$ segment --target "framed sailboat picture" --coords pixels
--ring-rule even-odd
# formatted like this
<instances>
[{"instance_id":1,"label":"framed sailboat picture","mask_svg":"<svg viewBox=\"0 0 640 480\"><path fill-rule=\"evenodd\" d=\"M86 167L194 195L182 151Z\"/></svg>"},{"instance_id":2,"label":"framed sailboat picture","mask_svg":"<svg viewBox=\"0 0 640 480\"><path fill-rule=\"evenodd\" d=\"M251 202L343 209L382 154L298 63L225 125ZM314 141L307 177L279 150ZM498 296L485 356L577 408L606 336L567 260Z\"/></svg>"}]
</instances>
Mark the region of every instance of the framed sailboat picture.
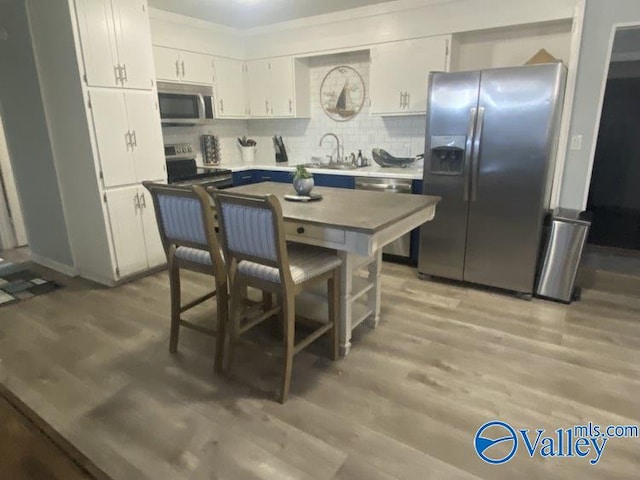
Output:
<instances>
[{"instance_id":1,"label":"framed sailboat picture","mask_svg":"<svg viewBox=\"0 0 640 480\"><path fill-rule=\"evenodd\" d=\"M362 108L365 98L365 87L364 82L361 76L354 68L347 66L338 66L329 71L324 78L321 84L320 91L320 101L324 111L331 118L336 121L346 121L354 117Z\"/></svg>"}]
</instances>

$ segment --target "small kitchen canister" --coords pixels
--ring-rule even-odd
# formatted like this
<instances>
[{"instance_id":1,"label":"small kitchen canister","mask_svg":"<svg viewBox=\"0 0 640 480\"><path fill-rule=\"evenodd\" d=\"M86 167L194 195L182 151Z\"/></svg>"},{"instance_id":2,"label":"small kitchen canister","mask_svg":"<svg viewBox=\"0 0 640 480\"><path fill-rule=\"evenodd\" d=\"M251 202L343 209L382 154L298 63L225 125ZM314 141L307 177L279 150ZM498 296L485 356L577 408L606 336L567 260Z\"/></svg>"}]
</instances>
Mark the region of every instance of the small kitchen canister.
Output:
<instances>
[{"instance_id":1,"label":"small kitchen canister","mask_svg":"<svg viewBox=\"0 0 640 480\"><path fill-rule=\"evenodd\" d=\"M243 162L248 163L250 163L254 161L255 157L255 153L256 147L254 146L240 146L241 150L242 158Z\"/></svg>"}]
</instances>

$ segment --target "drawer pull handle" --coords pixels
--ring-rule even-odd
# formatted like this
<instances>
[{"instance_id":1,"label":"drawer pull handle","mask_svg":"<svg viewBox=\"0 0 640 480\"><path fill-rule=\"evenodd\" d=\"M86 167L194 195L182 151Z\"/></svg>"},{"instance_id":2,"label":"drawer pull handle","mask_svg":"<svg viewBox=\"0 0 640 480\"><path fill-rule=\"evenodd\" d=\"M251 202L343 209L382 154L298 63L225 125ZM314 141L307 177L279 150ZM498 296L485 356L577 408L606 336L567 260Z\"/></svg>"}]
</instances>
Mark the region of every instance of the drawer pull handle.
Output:
<instances>
[{"instance_id":1,"label":"drawer pull handle","mask_svg":"<svg viewBox=\"0 0 640 480\"><path fill-rule=\"evenodd\" d=\"M297 231L297 233L301 235L305 233L305 231L304 227L298 227L296 231Z\"/></svg>"}]
</instances>

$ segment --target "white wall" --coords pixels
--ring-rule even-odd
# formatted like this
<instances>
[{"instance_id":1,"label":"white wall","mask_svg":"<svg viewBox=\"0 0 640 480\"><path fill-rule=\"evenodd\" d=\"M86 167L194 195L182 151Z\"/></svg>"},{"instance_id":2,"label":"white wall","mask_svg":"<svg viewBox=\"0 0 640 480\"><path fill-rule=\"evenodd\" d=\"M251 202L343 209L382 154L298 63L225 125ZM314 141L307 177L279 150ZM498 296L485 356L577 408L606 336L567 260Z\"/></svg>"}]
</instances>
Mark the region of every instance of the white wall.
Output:
<instances>
[{"instance_id":1,"label":"white wall","mask_svg":"<svg viewBox=\"0 0 640 480\"><path fill-rule=\"evenodd\" d=\"M562 60L567 64L570 56L571 30L571 21L565 20L538 25L501 28L488 31L479 31L457 34L455 39L456 43L451 69L455 71L474 70L491 67L508 67L522 65L541 49L545 49L556 58Z\"/></svg>"},{"instance_id":2,"label":"white wall","mask_svg":"<svg viewBox=\"0 0 640 480\"><path fill-rule=\"evenodd\" d=\"M394 12L385 4L318 16L246 31L247 40L246 51L249 58L261 58L293 54L325 52L336 50L352 49L378 43L428 36L488 29L573 18L576 0L548 0L526 1L502 0L453 0Z\"/></svg>"},{"instance_id":3,"label":"white wall","mask_svg":"<svg viewBox=\"0 0 640 480\"><path fill-rule=\"evenodd\" d=\"M45 119L25 8L24 0L1 0L0 5L0 27L7 31L0 41L0 64L2 68L2 80L0 84L0 106L10 155L21 203L31 251L36 256L67 268L72 268L73 262L51 148Z\"/></svg>"},{"instance_id":4,"label":"white wall","mask_svg":"<svg viewBox=\"0 0 640 480\"><path fill-rule=\"evenodd\" d=\"M275 134L281 135L287 147L288 155L291 163L305 163L310 161L312 156L336 155L335 140L328 138L323 142L323 147L319 147L319 140L326 133L331 132L337 134L344 147L345 156L362 148L362 153L371 159L371 149L375 147L383 148L396 156L411 156L424 152L425 116L389 117L369 116L369 80L370 60L369 51L353 52L313 57L309 59L311 102L311 112L310 119L292 119L250 120L248 129L251 137L257 140L258 144L256 159L263 161L274 161L274 153L271 137ZM354 118L345 122L334 121L325 114L320 103L320 85L325 75L333 68L340 65L352 66L364 79L366 96L363 108Z\"/></svg>"},{"instance_id":5,"label":"white wall","mask_svg":"<svg viewBox=\"0 0 640 480\"><path fill-rule=\"evenodd\" d=\"M403 2L414 7L395 12L401 2L394 2L308 18L266 27L242 31L154 9L150 11L153 44L233 57L255 58L288 54L299 55L317 54L311 57L311 90L312 106L311 119L285 119L238 121L215 121L203 128L163 128L165 143L188 141L199 146L199 135L213 132L221 137L223 162L238 160L239 152L234 143L237 136L247 132L258 140L257 159L264 161L273 161L272 134L283 135L292 162L307 162L312 155L331 153L317 147L318 140L325 132L334 132L344 140L345 152L361 149L370 156L372 147L382 147L399 156L423 153L425 117L370 117L368 111L368 97L365 107L355 119L345 123L331 121L321 110L317 96L320 81L329 69L340 64L352 65L359 70L369 86L369 56L366 50L341 54L320 55L324 52L356 49L357 45L369 45L381 42L444 33L479 30L456 35L459 45L454 69L482 68L522 64L541 48L546 48L559 58L568 59L572 22L575 0L545 0L524 4L507 0L455 0L416 7L420 2ZM528 26L532 22L548 22L544 25ZM506 29L505 25L521 25Z\"/></svg>"},{"instance_id":6,"label":"white wall","mask_svg":"<svg viewBox=\"0 0 640 480\"><path fill-rule=\"evenodd\" d=\"M12 166L10 160L9 153L4 130L4 124L0 115L0 172L4 189L4 194L6 197L13 230L14 246L25 246L28 242L22 211L16 185Z\"/></svg>"},{"instance_id":7,"label":"white wall","mask_svg":"<svg viewBox=\"0 0 640 480\"><path fill-rule=\"evenodd\" d=\"M586 205L594 158L601 107L607 73L611 43L611 36L614 25L635 23L640 24L640 0L587 0L584 23L574 102L570 125L571 135L583 135L582 149L578 151L568 149L567 153L560 200L562 206L570 208L583 209Z\"/></svg>"},{"instance_id":8,"label":"white wall","mask_svg":"<svg viewBox=\"0 0 640 480\"><path fill-rule=\"evenodd\" d=\"M240 31L227 27L156 9L150 7L149 14L153 45L166 46L191 51L232 58L246 58L245 42Z\"/></svg>"}]
</instances>

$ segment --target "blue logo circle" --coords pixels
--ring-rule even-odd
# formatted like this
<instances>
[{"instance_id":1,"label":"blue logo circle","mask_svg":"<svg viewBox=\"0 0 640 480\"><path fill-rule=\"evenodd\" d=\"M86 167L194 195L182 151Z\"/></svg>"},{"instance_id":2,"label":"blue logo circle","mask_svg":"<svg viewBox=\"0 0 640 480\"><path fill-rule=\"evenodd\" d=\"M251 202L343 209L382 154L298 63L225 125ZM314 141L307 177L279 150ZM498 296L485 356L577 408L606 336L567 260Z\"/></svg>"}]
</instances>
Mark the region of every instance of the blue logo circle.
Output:
<instances>
[{"instance_id":1,"label":"blue logo circle","mask_svg":"<svg viewBox=\"0 0 640 480\"><path fill-rule=\"evenodd\" d=\"M499 465L508 462L516 453L518 446L518 441L516 431L507 423L499 421L492 421L481 426L476 433L474 441L475 450L479 457L486 462L493 465ZM500 457L489 456L490 452L486 452L492 447L505 442L511 442L512 446L508 454ZM482 435L487 429L492 429L491 438Z\"/></svg>"}]
</instances>

